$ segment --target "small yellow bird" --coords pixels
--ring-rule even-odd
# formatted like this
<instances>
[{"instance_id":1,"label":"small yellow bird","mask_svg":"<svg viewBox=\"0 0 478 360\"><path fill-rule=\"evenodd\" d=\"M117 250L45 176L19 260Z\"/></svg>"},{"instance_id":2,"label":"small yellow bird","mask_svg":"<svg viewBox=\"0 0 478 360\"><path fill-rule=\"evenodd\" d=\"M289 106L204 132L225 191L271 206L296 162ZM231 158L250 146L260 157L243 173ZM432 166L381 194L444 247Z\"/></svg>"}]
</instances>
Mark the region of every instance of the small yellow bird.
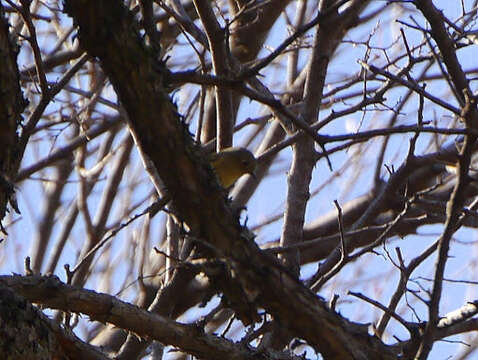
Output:
<instances>
[{"instance_id":1,"label":"small yellow bird","mask_svg":"<svg viewBox=\"0 0 478 360\"><path fill-rule=\"evenodd\" d=\"M257 160L251 152L244 148L236 147L224 148L220 153L215 153L208 155L208 159L215 172L220 183L225 189L229 189L242 175L247 174L254 176L254 171L256 167ZM172 198L166 193L163 197L148 207L143 213L149 213L150 218L154 217L156 213L162 209Z\"/></svg>"},{"instance_id":2,"label":"small yellow bird","mask_svg":"<svg viewBox=\"0 0 478 360\"><path fill-rule=\"evenodd\" d=\"M239 147L230 147L222 150L218 153L209 154L208 158L222 186L227 189L233 185L242 175L247 174L254 176L254 169L255 171L257 161L253 154L247 149Z\"/></svg>"}]
</instances>

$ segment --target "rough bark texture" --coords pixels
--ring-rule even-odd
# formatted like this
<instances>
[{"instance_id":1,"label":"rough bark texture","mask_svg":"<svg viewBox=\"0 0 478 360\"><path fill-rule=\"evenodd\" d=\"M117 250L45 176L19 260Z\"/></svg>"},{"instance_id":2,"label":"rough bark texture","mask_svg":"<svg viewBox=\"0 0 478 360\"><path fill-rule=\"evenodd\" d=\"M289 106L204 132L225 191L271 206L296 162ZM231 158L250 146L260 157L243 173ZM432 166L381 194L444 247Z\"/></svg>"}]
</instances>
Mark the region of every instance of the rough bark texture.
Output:
<instances>
[{"instance_id":1,"label":"rough bark texture","mask_svg":"<svg viewBox=\"0 0 478 360\"><path fill-rule=\"evenodd\" d=\"M20 88L20 78L17 63L18 47L10 36L8 23L5 18L2 4L0 4L0 111L0 143L2 147L2 151L0 151L0 227L2 231L1 223L8 209L9 203L16 210L18 210L15 199L14 187L12 182L18 170L22 155L19 150L18 145L18 136L17 132L22 119L21 115L26 104Z\"/></svg>"},{"instance_id":2,"label":"rough bark texture","mask_svg":"<svg viewBox=\"0 0 478 360\"><path fill-rule=\"evenodd\" d=\"M16 360L31 359L39 360L46 359L69 359L55 337L49 325L45 320L40 312L32 306L29 302L15 294L12 290L4 286L0 286L0 353L3 359L18 359Z\"/></svg>"}]
</instances>

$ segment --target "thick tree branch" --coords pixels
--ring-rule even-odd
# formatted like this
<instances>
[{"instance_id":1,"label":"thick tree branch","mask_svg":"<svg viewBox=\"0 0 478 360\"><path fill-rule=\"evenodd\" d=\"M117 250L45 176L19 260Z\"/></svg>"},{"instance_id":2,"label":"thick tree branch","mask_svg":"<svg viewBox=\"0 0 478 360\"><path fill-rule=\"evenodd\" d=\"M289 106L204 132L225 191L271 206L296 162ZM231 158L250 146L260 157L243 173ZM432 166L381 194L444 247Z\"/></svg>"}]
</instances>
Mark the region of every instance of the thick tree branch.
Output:
<instances>
[{"instance_id":1,"label":"thick tree branch","mask_svg":"<svg viewBox=\"0 0 478 360\"><path fill-rule=\"evenodd\" d=\"M225 359L246 360L287 359L287 357L257 352L219 337L207 334L199 326L182 324L142 309L136 306L122 301L113 296L70 286L61 282L57 277L28 276L30 277L14 276L0 276L0 283L9 287L32 302L41 304L48 308L85 314L94 320L110 323L119 327L133 332L139 336L157 340L165 344L170 344L201 358L216 359L221 360Z\"/></svg>"}]
</instances>

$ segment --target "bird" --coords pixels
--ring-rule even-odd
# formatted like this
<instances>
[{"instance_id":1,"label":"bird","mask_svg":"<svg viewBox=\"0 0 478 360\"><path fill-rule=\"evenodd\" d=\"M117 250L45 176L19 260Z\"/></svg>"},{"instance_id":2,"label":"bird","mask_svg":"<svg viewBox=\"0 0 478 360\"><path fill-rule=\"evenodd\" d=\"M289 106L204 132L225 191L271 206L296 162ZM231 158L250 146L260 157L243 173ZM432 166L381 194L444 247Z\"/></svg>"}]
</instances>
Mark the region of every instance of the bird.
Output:
<instances>
[{"instance_id":1,"label":"bird","mask_svg":"<svg viewBox=\"0 0 478 360\"><path fill-rule=\"evenodd\" d=\"M221 186L227 190L229 190L240 177L245 174L249 174L254 177L255 177L254 171L257 164L257 160L249 150L241 147L228 147L216 153L208 154L208 160L216 175ZM149 213L149 217L151 218L167 204L171 199L168 193L163 196L163 197L152 204L143 213Z\"/></svg>"},{"instance_id":2,"label":"bird","mask_svg":"<svg viewBox=\"0 0 478 360\"><path fill-rule=\"evenodd\" d=\"M217 153L213 153L208 156L208 159L220 183L225 189L229 189L242 175L247 174L254 176L254 171L257 165L257 161L253 154L247 149L239 147L230 147L224 149Z\"/></svg>"}]
</instances>

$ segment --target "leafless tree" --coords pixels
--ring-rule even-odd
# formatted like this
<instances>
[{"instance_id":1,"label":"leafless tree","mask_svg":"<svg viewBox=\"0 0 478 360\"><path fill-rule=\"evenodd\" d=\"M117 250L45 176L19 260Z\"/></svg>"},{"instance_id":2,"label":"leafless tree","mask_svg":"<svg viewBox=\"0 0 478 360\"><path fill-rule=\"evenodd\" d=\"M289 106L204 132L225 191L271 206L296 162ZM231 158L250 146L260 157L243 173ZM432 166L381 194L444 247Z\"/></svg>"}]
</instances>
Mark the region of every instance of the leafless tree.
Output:
<instances>
[{"instance_id":1,"label":"leafless tree","mask_svg":"<svg viewBox=\"0 0 478 360\"><path fill-rule=\"evenodd\" d=\"M475 166L478 132L476 77L478 2L473 0L455 2L426 0L394 1L338 0L167 1L67 0L62 1L0 0L0 216L3 241L0 245L0 332L2 357L18 358L125 359L305 359L471 359L476 356L478 321L477 279L478 172ZM258 161L255 177L244 175L231 189L222 189L208 161L208 153L239 145L253 151Z\"/></svg>"}]
</instances>

